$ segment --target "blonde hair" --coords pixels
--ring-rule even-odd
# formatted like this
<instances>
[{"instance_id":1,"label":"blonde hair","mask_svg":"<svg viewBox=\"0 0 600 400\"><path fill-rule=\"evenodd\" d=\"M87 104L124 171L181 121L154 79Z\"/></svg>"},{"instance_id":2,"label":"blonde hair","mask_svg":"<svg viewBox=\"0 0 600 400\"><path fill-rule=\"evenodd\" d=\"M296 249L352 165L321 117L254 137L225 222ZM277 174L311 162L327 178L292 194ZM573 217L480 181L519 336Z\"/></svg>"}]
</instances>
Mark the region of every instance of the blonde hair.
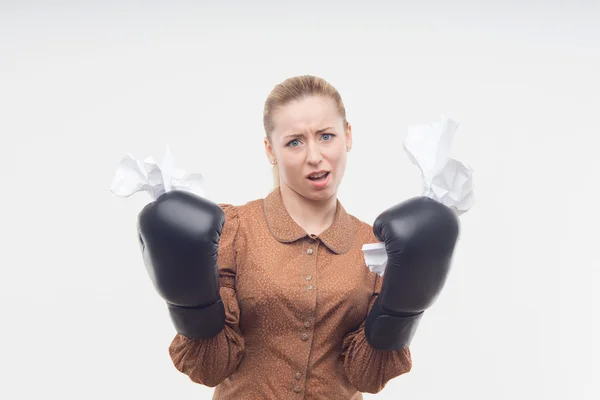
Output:
<instances>
[{"instance_id":1,"label":"blonde hair","mask_svg":"<svg viewBox=\"0 0 600 400\"><path fill-rule=\"evenodd\" d=\"M344 127L348 126L345 107L341 97L337 89L324 79L310 75L303 75L289 78L276 85L269 94L265 102L263 116L263 122L266 135L270 143L274 127L273 116L276 111L293 101L298 100L311 96L323 96L331 98L333 100L340 115L343 119ZM273 165L273 180L274 188L278 186L280 181L278 165Z\"/></svg>"}]
</instances>

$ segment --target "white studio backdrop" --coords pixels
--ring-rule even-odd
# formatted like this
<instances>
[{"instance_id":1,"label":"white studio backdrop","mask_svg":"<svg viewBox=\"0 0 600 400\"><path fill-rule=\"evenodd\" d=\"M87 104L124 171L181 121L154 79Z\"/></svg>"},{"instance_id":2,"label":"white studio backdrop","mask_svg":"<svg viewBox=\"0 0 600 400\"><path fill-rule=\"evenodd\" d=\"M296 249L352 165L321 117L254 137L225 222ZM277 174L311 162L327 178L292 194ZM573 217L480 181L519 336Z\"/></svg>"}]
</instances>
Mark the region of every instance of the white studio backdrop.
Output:
<instances>
[{"instance_id":1,"label":"white studio backdrop","mask_svg":"<svg viewBox=\"0 0 600 400\"><path fill-rule=\"evenodd\" d=\"M451 156L474 168L476 206L461 217L463 230L450 278L440 298L426 314L412 346L413 371L391 381L379 395L365 395L365 399L600 399L600 346L598 213L600 76L600 5L593 1L549 2L418 2L302 2L302 6L273 2L106 2L38 2L0 1L1 262L0 297L0 397L4 399L211 399L213 389L194 384L173 368L167 350L174 333L163 301L155 293L143 267L135 230L137 214L150 198L141 192L125 200L108 191L118 162L127 152L138 158L161 154L168 143L179 167L204 174L209 198L238 205L266 195L271 189L270 167L263 149L262 107L269 90L277 83L292 75L315 74L332 82L343 95L355 141L339 196L348 211L370 224L384 208L421 193L419 173L401 147L407 125L427 123L443 113L460 122Z\"/></svg>"}]
</instances>

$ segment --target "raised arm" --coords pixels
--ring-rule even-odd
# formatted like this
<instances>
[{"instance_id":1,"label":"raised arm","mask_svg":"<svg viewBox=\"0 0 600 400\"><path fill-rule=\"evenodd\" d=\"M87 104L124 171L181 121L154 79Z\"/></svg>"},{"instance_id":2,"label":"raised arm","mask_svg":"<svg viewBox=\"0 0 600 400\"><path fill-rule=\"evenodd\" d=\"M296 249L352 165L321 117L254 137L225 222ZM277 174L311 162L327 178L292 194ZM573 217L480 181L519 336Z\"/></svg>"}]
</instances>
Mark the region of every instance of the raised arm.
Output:
<instances>
[{"instance_id":1,"label":"raised arm","mask_svg":"<svg viewBox=\"0 0 600 400\"><path fill-rule=\"evenodd\" d=\"M425 310L433 304L444 286L450 267L459 232L458 218L448 207L428 197L417 197L396 205L380 214L373 225L373 230L376 237L385 243L388 259L384 277L377 276L367 318L358 330L345 337L343 351L344 369L349 380L359 391L373 393L380 392L390 379L410 371L412 363L409 347Z\"/></svg>"},{"instance_id":2,"label":"raised arm","mask_svg":"<svg viewBox=\"0 0 600 400\"><path fill-rule=\"evenodd\" d=\"M139 216L139 235L145 265L156 290L166 302L171 319L177 334L168 350L177 369L186 374L195 382L214 387L233 372L241 359L244 347L243 339L237 327L238 310L234 290L235 266L232 248L238 225L237 215L233 206L220 206L193 194L181 191L172 191L164 194L144 208ZM223 260L218 259L223 254Z\"/></svg>"}]
</instances>

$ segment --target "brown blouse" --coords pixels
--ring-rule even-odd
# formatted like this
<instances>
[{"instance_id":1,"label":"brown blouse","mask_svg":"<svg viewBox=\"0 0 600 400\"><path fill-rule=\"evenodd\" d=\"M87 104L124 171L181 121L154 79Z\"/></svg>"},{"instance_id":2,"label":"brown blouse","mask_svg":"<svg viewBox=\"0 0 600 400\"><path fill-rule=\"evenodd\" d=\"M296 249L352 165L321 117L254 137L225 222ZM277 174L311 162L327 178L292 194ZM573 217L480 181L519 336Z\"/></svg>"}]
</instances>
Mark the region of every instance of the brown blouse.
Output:
<instances>
[{"instance_id":1,"label":"brown blouse","mask_svg":"<svg viewBox=\"0 0 600 400\"><path fill-rule=\"evenodd\" d=\"M168 349L174 366L194 382L215 388L213 400L304 399L355 400L363 398L361 393L379 393L390 379L410 371L412 363L409 347L394 351L376 350L369 345L364 334L364 321L381 288L382 278L369 270L364 261L362 244L378 242L370 226L347 213L338 199L334 221L328 229L318 236L307 234L288 214L282 202L281 193L278 187L265 198L251 201L241 206L222 204L226 219L220 241L218 257L222 299L226 310L226 326L216 337L192 340L177 333Z\"/></svg>"}]
</instances>

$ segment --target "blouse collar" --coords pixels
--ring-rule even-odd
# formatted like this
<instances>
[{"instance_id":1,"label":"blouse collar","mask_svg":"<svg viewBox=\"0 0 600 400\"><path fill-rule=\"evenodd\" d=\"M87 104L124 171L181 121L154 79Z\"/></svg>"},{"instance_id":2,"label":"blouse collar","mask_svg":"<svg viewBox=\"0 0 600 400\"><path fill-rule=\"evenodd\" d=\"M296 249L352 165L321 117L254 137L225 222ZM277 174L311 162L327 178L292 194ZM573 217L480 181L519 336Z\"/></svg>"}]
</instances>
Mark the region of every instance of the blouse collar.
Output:
<instances>
[{"instance_id":1,"label":"blouse collar","mask_svg":"<svg viewBox=\"0 0 600 400\"><path fill-rule=\"evenodd\" d=\"M273 236L279 241L283 243L288 243L310 235L306 231L299 226L288 213L283 202L280 187L276 187L263 201L263 208L266 221ZM348 252L352 246L354 234L352 216L346 212L338 198L336 201L336 210L332 225L319 235L313 237L320 240L332 251L338 254L342 254Z\"/></svg>"}]
</instances>

